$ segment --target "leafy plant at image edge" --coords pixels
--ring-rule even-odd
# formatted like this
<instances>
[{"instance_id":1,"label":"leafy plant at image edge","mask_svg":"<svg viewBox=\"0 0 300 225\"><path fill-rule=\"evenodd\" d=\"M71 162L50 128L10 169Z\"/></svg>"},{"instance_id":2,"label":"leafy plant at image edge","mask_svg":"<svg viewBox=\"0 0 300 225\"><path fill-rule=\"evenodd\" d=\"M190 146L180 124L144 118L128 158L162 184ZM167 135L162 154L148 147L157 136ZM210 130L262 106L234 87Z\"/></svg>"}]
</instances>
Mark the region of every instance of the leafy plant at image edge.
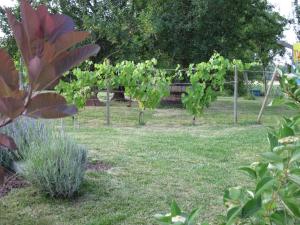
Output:
<instances>
[{"instance_id":1,"label":"leafy plant at image edge","mask_svg":"<svg viewBox=\"0 0 300 225\"><path fill-rule=\"evenodd\" d=\"M44 5L39 5L35 11L26 0L21 0L21 22L17 21L15 17L9 9L6 10L8 21L28 71L28 89L22 90L19 84L19 78L18 73L10 56L2 49L0 51L0 58L1 62L0 71L0 127L5 126L21 115L36 118L59 118L75 114L77 111L76 107L72 105L68 105L64 97L56 93L43 91L56 85L64 72L83 61L89 57L96 54L99 50L99 46L91 44L78 48L71 48L76 44L83 41L89 36L88 32L75 31L72 19L67 16L59 14L50 14ZM11 150L18 148L12 138L4 134L0 134L0 145ZM1 173L3 177L3 168L1 168Z\"/></svg>"}]
</instances>

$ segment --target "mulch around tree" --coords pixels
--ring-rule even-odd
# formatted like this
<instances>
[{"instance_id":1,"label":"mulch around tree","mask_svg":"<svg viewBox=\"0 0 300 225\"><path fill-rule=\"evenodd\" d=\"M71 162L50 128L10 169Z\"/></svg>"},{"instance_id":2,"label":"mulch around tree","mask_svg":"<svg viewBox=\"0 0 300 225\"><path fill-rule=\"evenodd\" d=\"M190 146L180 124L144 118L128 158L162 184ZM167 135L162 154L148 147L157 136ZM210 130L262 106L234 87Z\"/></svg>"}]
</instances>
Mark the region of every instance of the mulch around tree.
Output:
<instances>
[{"instance_id":1,"label":"mulch around tree","mask_svg":"<svg viewBox=\"0 0 300 225\"><path fill-rule=\"evenodd\" d=\"M22 188L29 186L29 182L28 182L21 177L14 173L9 171L5 173L4 182L5 183L1 186L0 187L0 198L3 197L8 194L11 190L15 189Z\"/></svg>"}]
</instances>

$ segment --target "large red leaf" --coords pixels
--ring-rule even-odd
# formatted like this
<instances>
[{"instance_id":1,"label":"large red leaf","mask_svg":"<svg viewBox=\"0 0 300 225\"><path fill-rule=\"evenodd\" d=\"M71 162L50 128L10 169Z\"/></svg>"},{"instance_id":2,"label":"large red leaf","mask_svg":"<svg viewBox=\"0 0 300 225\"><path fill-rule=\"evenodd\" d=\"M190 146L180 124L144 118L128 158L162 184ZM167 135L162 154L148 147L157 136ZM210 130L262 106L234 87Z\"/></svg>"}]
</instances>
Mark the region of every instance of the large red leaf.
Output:
<instances>
[{"instance_id":1,"label":"large red leaf","mask_svg":"<svg viewBox=\"0 0 300 225\"><path fill-rule=\"evenodd\" d=\"M52 119L65 117L73 115L77 113L77 111L76 107L72 105L68 106L66 101L64 97L56 93L42 93L35 95L31 100L25 113L25 115L30 117L39 118Z\"/></svg>"},{"instance_id":2,"label":"large red leaf","mask_svg":"<svg viewBox=\"0 0 300 225\"><path fill-rule=\"evenodd\" d=\"M69 32L62 35L56 40L55 45L56 54L58 55L59 54L62 52L67 50L76 44L83 41L84 40L90 35L89 32L88 32L72 31L74 32Z\"/></svg>"},{"instance_id":3,"label":"large red leaf","mask_svg":"<svg viewBox=\"0 0 300 225\"><path fill-rule=\"evenodd\" d=\"M30 84L34 87L36 80L38 80L39 77L42 69L42 62L40 58L36 56L34 58L29 61L28 72Z\"/></svg>"},{"instance_id":4,"label":"large red leaf","mask_svg":"<svg viewBox=\"0 0 300 225\"><path fill-rule=\"evenodd\" d=\"M90 44L92 45L87 45L83 47L75 49L65 53L62 53L55 61L55 65L56 71L58 74L62 74L70 69L76 65L87 59L91 56L95 55L99 52L100 48L98 45Z\"/></svg>"},{"instance_id":5,"label":"large red leaf","mask_svg":"<svg viewBox=\"0 0 300 225\"><path fill-rule=\"evenodd\" d=\"M1 134L0 132L0 145L8 149L13 150L17 149L17 146L12 138L4 134Z\"/></svg>"},{"instance_id":6,"label":"large red leaf","mask_svg":"<svg viewBox=\"0 0 300 225\"><path fill-rule=\"evenodd\" d=\"M64 72L66 72L76 65L80 63L88 58L93 55L97 54L99 50L99 46L97 45L88 45L81 48L75 49L68 52L65 52L56 57L52 64L50 64L43 68L43 69L33 85L34 89L34 90L38 91L39 90L44 90L50 87L51 87L60 79Z\"/></svg>"},{"instance_id":7,"label":"large red leaf","mask_svg":"<svg viewBox=\"0 0 300 225\"><path fill-rule=\"evenodd\" d=\"M0 49L0 60L1 64L0 69L0 77L2 77L5 82L10 88L13 91L18 89L19 85L19 78L18 73L15 67L13 62L8 54L2 49Z\"/></svg>"},{"instance_id":8,"label":"large red leaf","mask_svg":"<svg viewBox=\"0 0 300 225\"><path fill-rule=\"evenodd\" d=\"M10 88L6 83L3 77L0 77L0 97L6 97L11 96L12 92Z\"/></svg>"},{"instance_id":9,"label":"large red leaf","mask_svg":"<svg viewBox=\"0 0 300 225\"><path fill-rule=\"evenodd\" d=\"M65 15L57 14L53 15L51 15L51 18L54 24L55 24L55 28L53 32L49 34L48 35L48 39L50 43L54 43L56 40L58 38L65 33L70 32L74 30L75 25L72 19L69 17Z\"/></svg>"},{"instance_id":10,"label":"large red leaf","mask_svg":"<svg viewBox=\"0 0 300 225\"><path fill-rule=\"evenodd\" d=\"M30 58L32 57L30 44L23 27L21 23L16 20L15 15L14 17L10 10L6 10L6 14L8 19L8 22L12 30L16 41L26 65L30 64L29 63Z\"/></svg>"},{"instance_id":11,"label":"large red leaf","mask_svg":"<svg viewBox=\"0 0 300 225\"><path fill-rule=\"evenodd\" d=\"M50 64L45 66L33 84L32 82L31 84L34 91L39 91L44 90L49 87L57 80L61 77L57 74L53 65Z\"/></svg>"},{"instance_id":12,"label":"large red leaf","mask_svg":"<svg viewBox=\"0 0 300 225\"><path fill-rule=\"evenodd\" d=\"M40 20L37 13L27 1L28 0L21 0L20 11L21 11L22 23L26 34L30 42L31 42L37 39L42 39L43 37L43 33L42 33Z\"/></svg>"},{"instance_id":13,"label":"large red leaf","mask_svg":"<svg viewBox=\"0 0 300 225\"><path fill-rule=\"evenodd\" d=\"M44 37L51 43L54 43L56 40L58 38L63 34L74 30L75 25L72 19L69 17L65 15L58 14L52 15L48 12L46 6L42 5L40 5L37 9L37 14L40 20L41 24L41 28L43 32Z\"/></svg>"},{"instance_id":14,"label":"large red leaf","mask_svg":"<svg viewBox=\"0 0 300 225\"><path fill-rule=\"evenodd\" d=\"M13 119L21 115L24 110L24 101L22 98L6 97L1 97L0 100L0 114L1 114L10 118Z\"/></svg>"}]
</instances>

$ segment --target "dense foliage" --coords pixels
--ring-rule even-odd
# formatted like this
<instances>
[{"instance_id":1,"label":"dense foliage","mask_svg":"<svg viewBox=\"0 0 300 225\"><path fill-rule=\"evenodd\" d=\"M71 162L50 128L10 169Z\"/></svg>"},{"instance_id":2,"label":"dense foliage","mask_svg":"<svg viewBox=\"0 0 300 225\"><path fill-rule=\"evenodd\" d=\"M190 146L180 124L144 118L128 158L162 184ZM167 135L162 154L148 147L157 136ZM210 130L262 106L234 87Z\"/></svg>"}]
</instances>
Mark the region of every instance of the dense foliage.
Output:
<instances>
[{"instance_id":1,"label":"dense foliage","mask_svg":"<svg viewBox=\"0 0 300 225\"><path fill-rule=\"evenodd\" d=\"M186 93L182 97L182 101L188 111L194 116L193 123L195 122L195 117L201 116L205 107L209 107L210 103L217 98L217 92L221 90L224 84L225 80L225 73L229 70L230 62L226 59L218 54L214 54L208 62L203 62L195 65L193 64L189 66L188 75L191 86L187 88Z\"/></svg>"},{"instance_id":2,"label":"dense foliage","mask_svg":"<svg viewBox=\"0 0 300 225\"><path fill-rule=\"evenodd\" d=\"M78 108L83 108L91 95L92 89L92 85L96 82L95 78L95 74L92 72L84 70L79 69L81 68L77 68L72 70L72 78L68 80L60 80L59 84L55 87L55 90L66 98L67 102L74 104Z\"/></svg>"},{"instance_id":3,"label":"dense foliage","mask_svg":"<svg viewBox=\"0 0 300 225\"><path fill-rule=\"evenodd\" d=\"M156 68L157 63L157 59L152 59L135 65L133 62L126 61L121 63L116 66L120 72L120 84L125 87L125 93L132 98L137 100L140 112L139 117L139 124L144 124L143 113L145 109L155 109L158 105L162 98L169 95L169 86L171 83L171 78L167 76L166 70L161 70Z\"/></svg>"},{"instance_id":4,"label":"dense foliage","mask_svg":"<svg viewBox=\"0 0 300 225\"><path fill-rule=\"evenodd\" d=\"M155 57L162 67L174 67L179 64L186 68L189 64L208 60L215 50L228 59L239 58L246 62L256 59L261 60L265 66L282 48L275 42L282 37L286 20L273 10L267 0L228 0L224 1L216 0L155 0L151 1L145 0L97 0L93 1L75 0L37 0L36 3L44 3L55 12L60 12L70 16L75 19L76 26L80 29L89 29L92 34L92 41L100 45L102 50L96 59L92 59L97 63L108 57L114 63L125 60L142 61ZM8 47L12 53L17 54L17 52L5 19L2 12L0 19L4 33L8 36L2 40L2 45Z\"/></svg>"}]
</instances>

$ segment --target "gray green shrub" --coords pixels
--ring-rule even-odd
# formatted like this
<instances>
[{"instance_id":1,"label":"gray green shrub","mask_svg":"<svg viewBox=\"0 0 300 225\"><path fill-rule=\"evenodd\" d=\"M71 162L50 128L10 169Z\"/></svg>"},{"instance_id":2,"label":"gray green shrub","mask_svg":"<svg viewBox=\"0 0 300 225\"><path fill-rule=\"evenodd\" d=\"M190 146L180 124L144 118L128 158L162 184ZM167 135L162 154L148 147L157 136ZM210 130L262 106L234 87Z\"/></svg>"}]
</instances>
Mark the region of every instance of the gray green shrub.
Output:
<instances>
[{"instance_id":1,"label":"gray green shrub","mask_svg":"<svg viewBox=\"0 0 300 225\"><path fill-rule=\"evenodd\" d=\"M20 118L16 120L12 123L4 127L2 127L0 131L5 134L6 134L14 139L18 147L18 149L14 154L14 158L15 160L19 159L23 159L24 156L29 149L32 144L36 143L40 143L48 139L51 132L52 128L44 123L44 122L26 117L20 117Z\"/></svg>"},{"instance_id":2,"label":"gray green shrub","mask_svg":"<svg viewBox=\"0 0 300 225\"><path fill-rule=\"evenodd\" d=\"M25 177L29 181L43 193L52 197L56 197L69 198L73 196L78 192L84 176L86 161L86 151L82 146L78 145L72 140L63 134L53 131L47 140L39 143L35 143L31 145L30 149L27 153L25 158L26 160L24 172Z\"/></svg>"}]
</instances>

